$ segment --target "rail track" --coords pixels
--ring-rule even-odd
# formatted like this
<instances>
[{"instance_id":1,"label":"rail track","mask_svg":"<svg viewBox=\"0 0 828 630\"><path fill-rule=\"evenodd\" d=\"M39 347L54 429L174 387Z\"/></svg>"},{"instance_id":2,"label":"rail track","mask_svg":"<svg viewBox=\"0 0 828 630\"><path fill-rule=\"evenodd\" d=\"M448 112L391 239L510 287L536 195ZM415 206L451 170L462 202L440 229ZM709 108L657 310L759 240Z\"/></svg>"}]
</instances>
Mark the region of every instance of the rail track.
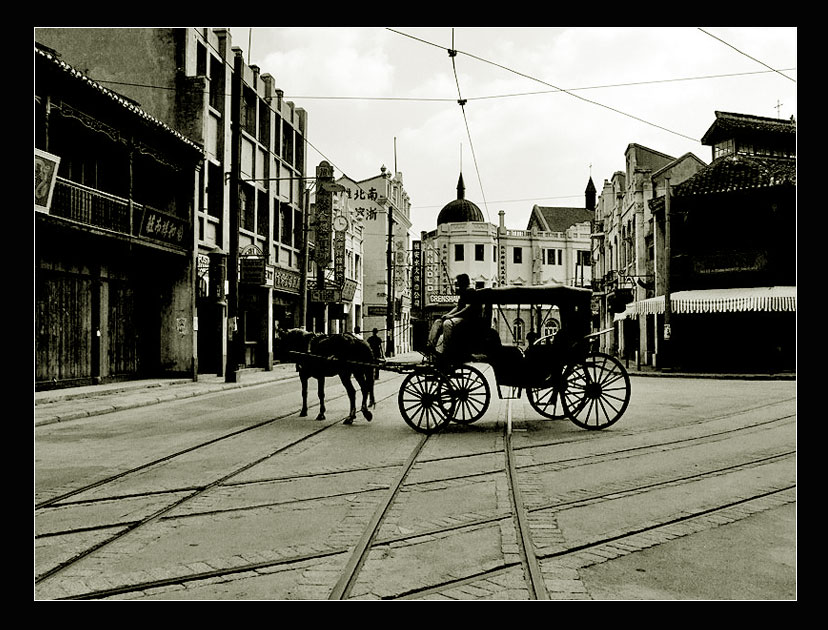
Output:
<instances>
[{"instance_id":1,"label":"rail track","mask_svg":"<svg viewBox=\"0 0 828 630\"><path fill-rule=\"evenodd\" d=\"M305 598L328 599L371 598L385 599L502 597L505 593L525 599L545 599L553 595L546 584L558 584L553 567L565 559L590 558L590 553L628 553L660 537L732 520L777 505L795 501L795 478L785 481L796 452L781 439L769 441L780 446L747 449L737 455L722 446L734 437L743 442L771 433L789 433L793 416L775 411L771 415L725 427L718 418L700 418L693 433L664 429L644 444L628 445L635 431L597 443L587 437L528 441L513 433L510 420L497 422L481 444L497 443L497 449L478 445L463 454L443 455L434 446L454 438L451 426L441 435L410 435L408 444L385 463L351 466L278 474L281 462L318 448L340 424L340 419L311 424L302 436L215 474L194 485L165 487L143 492L124 492L119 486L132 477L173 465L198 451L229 443L243 435L254 437L289 413L236 432L230 432L42 501L36 505L37 544L48 547L51 540L79 540L77 550L41 569L35 579L39 599L159 598L191 595L284 574L306 584ZM361 507L347 518L350 533L338 537L226 557L208 555L196 563L181 562L160 575L137 571L105 571L109 558L128 553L130 539L144 533L155 538L183 524L252 514L300 510L311 515L325 506L346 504ZM765 477L773 481L755 484L737 497L721 493L690 509L668 510L655 517L577 536L562 535L556 522L563 515L719 483L723 479ZM378 588L384 573L408 566L400 558L413 549L446 542L454 546L470 537L500 540L499 549L484 561ZM543 477L570 478L587 469L608 471L660 456L666 451L697 460L699 451L711 453L695 468L623 475L579 489L563 487L539 492L533 483ZM452 493L499 495L479 509L453 511L448 518L405 521L422 497ZM130 504L146 502L139 517L104 518L92 524L81 514L119 505L122 513L131 514ZM81 523L66 529L51 525L54 515L78 512ZM297 483L314 485L303 495L280 491ZM201 500L218 493L223 500L200 504ZM395 397L395 390L378 397L378 402ZM574 454L560 458L563 447ZM261 471L266 463L277 473ZM577 455L579 444L590 448Z\"/></svg>"}]
</instances>

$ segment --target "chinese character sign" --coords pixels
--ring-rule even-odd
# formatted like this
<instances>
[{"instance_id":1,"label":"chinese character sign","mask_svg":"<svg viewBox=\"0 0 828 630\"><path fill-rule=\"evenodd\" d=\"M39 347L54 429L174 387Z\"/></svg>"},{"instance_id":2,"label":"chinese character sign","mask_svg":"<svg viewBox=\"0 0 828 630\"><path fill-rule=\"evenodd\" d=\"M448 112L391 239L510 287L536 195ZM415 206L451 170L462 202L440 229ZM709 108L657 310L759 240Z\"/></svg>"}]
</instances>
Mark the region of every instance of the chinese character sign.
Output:
<instances>
[{"instance_id":1,"label":"chinese character sign","mask_svg":"<svg viewBox=\"0 0 828 630\"><path fill-rule=\"evenodd\" d=\"M423 272L422 243L418 240L412 241L412 278L411 282L412 292L412 308L418 315L423 306Z\"/></svg>"},{"instance_id":2,"label":"chinese character sign","mask_svg":"<svg viewBox=\"0 0 828 630\"><path fill-rule=\"evenodd\" d=\"M345 253L346 237L344 231L334 231L334 265L335 283L337 287L343 287L345 280Z\"/></svg>"}]
</instances>

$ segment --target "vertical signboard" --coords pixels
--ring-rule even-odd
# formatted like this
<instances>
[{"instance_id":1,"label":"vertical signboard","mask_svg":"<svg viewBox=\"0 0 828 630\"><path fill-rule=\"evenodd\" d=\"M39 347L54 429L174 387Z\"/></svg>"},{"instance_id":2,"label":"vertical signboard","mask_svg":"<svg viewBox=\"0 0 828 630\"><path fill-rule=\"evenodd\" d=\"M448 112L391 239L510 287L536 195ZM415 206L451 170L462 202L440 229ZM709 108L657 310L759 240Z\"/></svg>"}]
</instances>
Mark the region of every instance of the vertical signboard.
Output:
<instances>
[{"instance_id":1,"label":"vertical signboard","mask_svg":"<svg viewBox=\"0 0 828 630\"><path fill-rule=\"evenodd\" d=\"M332 192L322 184L333 179L333 167L323 160L316 169L317 185L315 208L315 230L316 238L314 259L317 265L324 268L331 262L332 201Z\"/></svg>"},{"instance_id":2,"label":"vertical signboard","mask_svg":"<svg viewBox=\"0 0 828 630\"><path fill-rule=\"evenodd\" d=\"M343 288L345 281L345 253L346 237L344 231L336 230L334 233L334 263L335 285L339 288Z\"/></svg>"},{"instance_id":3,"label":"vertical signboard","mask_svg":"<svg viewBox=\"0 0 828 630\"><path fill-rule=\"evenodd\" d=\"M507 271L506 264L507 266L506 255L506 245L499 245L498 260L498 277L500 286L507 286Z\"/></svg>"},{"instance_id":4,"label":"vertical signboard","mask_svg":"<svg viewBox=\"0 0 828 630\"><path fill-rule=\"evenodd\" d=\"M414 315L420 317L423 306L423 274L422 243L418 240L412 241L412 267L411 290L412 310Z\"/></svg>"}]
</instances>

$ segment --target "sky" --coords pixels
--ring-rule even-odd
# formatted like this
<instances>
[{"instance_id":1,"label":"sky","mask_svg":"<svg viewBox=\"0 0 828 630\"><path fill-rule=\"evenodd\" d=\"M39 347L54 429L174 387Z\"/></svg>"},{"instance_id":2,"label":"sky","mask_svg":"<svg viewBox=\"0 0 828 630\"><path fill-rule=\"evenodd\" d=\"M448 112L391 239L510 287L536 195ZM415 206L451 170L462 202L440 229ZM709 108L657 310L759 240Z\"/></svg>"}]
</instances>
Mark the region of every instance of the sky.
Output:
<instances>
[{"instance_id":1,"label":"sky","mask_svg":"<svg viewBox=\"0 0 828 630\"><path fill-rule=\"evenodd\" d=\"M412 236L435 228L439 210L456 197L458 176L462 170L466 198L476 203L488 220L495 224L502 209L508 229L525 229L533 206L584 207L584 193L590 176L599 192L616 171L624 171L624 151L632 142L677 158L690 152L709 164L713 150L699 142L720 111L788 119L797 115L797 27L231 27L232 45L241 47L248 62L273 76L285 99L308 112L307 167L310 174L323 159L333 164L337 178L344 174L357 181L377 175L382 167L402 173L404 187L411 201Z\"/></svg>"}]
</instances>

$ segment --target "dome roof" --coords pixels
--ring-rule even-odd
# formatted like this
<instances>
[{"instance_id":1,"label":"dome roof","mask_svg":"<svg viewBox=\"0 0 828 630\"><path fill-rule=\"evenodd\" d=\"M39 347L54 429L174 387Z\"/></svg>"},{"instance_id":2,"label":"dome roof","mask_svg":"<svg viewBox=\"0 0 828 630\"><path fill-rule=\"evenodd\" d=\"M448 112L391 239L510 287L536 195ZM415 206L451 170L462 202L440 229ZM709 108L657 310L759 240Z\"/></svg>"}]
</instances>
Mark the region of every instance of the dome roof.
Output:
<instances>
[{"instance_id":1,"label":"dome roof","mask_svg":"<svg viewBox=\"0 0 828 630\"><path fill-rule=\"evenodd\" d=\"M438 216L437 226L445 223L466 222L484 222L485 220L482 212L476 204L464 198L465 188L461 172L458 182L457 189L457 199L450 202L443 207Z\"/></svg>"}]
</instances>

